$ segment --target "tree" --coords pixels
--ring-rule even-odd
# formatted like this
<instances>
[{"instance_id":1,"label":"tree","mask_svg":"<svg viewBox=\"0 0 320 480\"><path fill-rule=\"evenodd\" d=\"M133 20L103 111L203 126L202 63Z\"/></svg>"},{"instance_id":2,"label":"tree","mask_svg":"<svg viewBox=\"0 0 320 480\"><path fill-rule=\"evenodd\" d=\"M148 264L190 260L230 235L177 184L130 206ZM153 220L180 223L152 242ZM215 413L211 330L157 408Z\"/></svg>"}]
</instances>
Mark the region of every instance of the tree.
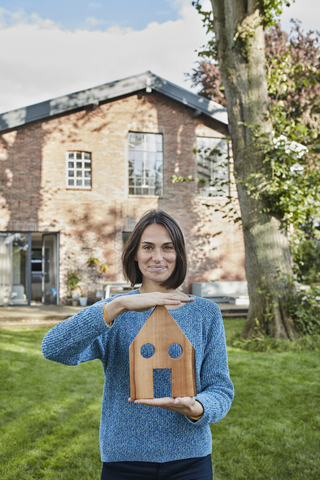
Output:
<instances>
[{"instance_id":1,"label":"tree","mask_svg":"<svg viewBox=\"0 0 320 480\"><path fill-rule=\"evenodd\" d=\"M293 25L289 34L281 30L280 22L273 25L264 32L265 44L265 51L269 99L271 103L282 101L288 117L297 120L301 120L304 125L308 126L316 132L320 124L320 85L319 81L320 67L320 33L311 31L305 34L301 29L300 22L291 20ZM191 74L185 74L191 80L194 87L201 87L198 94L226 106L226 98L219 65L211 61L211 52L205 50L202 59ZM271 81L278 64L286 60L289 55L293 65L298 66L292 72L288 71L288 77L283 84L284 90L275 90Z\"/></svg>"},{"instance_id":2,"label":"tree","mask_svg":"<svg viewBox=\"0 0 320 480\"><path fill-rule=\"evenodd\" d=\"M284 134L289 121L290 129L289 135L299 136L302 143L314 148L320 124L320 33L311 31L306 34L301 30L300 21L292 20L293 25L289 34L281 30L280 23L273 25L265 31L265 50L269 101L275 112L280 107L281 114L279 119L273 119L273 127L278 135ZM319 282L314 262L310 262L310 251L314 251L316 256L320 250L320 245L314 233L320 226L315 224L315 217L309 214L309 218L296 222L295 226L300 232L300 243L298 247L295 242L291 242L291 253L293 257L294 268L298 280L313 283ZM191 74L187 74L195 86L201 86L199 94L209 99L219 102L225 106L226 102L221 74L218 64L211 62L212 51L207 51L199 55L203 57ZM283 188L279 188L279 183L275 185L279 199L284 189L288 191L287 199L281 198L282 207L286 202L289 207L295 206L292 200L292 191L281 181ZM275 202L273 195L272 202L277 214L282 218L284 213ZM305 129L300 129L301 125L307 127L308 136ZM301 192L301 181L296 185ZM305 178L310 173L305 168ZM309 184L304 186L309 190ZM291 240L297 239L291 235Z\"/></svg>"},{"instance_id":3,"label":"tree","mask_svg":"<svg viewBox=\"0 0 320 480\"><path fill-rule=\"evenodd\" d=\"M186 76L191 80L194 87L200 87L200 90L198 92L199 95L214 101L220 104L225 107L227 106L227 102L225 96L224 88L222 82L221 72L218 65L207 60L203 60L198 62L198 66L194 69L192 74L187 73Z\"/></svg>"},{"instance_id":4,"label":"tree","mask_svg":"<svg viewBox=\"0 0 320 480\"><path fill-rule=\"evenodd\" d=\"M265 32L266 54L266 58L268 78L272 78L271 71L275 69L278 63L289 59L296 68L289 70L285 89L281 91L275 92L272 88L271 82L269 80L269 98L272 103L282 101L288 118L293 119L300 122L304 125L309 127L311 131L311 142L317 135L320 123L320 85L319 81L320 69L320 33L310 31L305 34L301 29L300 23L297 21L292 21L293 25L289 35L281 30L280 24L274 25L269 31ZM309 139L304 138L305 141Z\"/></svg>"},{"instance_id":5,"label":"tree","mask_svg":"<svg viewBox=\"0 0 320 480\"><path fill-rule=\"evenodd\" d=\"M276 338L293 339L298 336L298 332L286 305L286 300L294 294L294 284L282 282L284 277L291 278L293 273L287 232L286 227L295 220L282 183L282 179L288 188L290 181L295 185L294 201L300 213L298 220L301 224L302 212L307 219L308 213L303 199L299 198L299 183L310 181L303 176L295 176L292 182L291 174L292 158L297 161L298 155L289 155L286 142L275 145L273 132L275 124L282 124L285 133L299 139L295 132L305 133L303 124L299 122L298 128L277 97L278 93L277 88L285 83L286 72L296 70L290 54L287 63L276 65L281 74L275 76L271 82L274 88L274 107L270 102L267 81L265 46L265 29L274 23L274 16L281 14L282 0L211 0L213 21L210 17L210 12L203 12L199 1L195 2L197 8L204 18L209 29L214 35L206 52L215 58L219 66L227 107L238 196L240 205L245 247L245 264L250 300L250 305L247 322L242 335L247 338L257 331L262 331ZM216 101L222 92L221 83L217 82L212 86ZM292 92L291 103L296 99Z\"/></svg>"}]
</instances>

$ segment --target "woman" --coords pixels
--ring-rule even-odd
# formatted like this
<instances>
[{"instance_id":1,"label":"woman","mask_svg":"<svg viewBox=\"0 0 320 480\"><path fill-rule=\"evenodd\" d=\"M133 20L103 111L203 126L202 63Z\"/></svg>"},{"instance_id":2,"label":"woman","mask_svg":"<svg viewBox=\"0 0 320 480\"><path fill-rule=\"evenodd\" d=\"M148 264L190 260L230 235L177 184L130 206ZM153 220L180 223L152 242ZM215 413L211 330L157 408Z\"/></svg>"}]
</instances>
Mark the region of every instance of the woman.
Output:
<instances>
[{"instance_id":1,"label":"woman","mask_svg":"<svg viewBox=\"0 0 320 480\"><path fill-rule=\"evenodd\" d=\"M225 416L230 407L234 392L228 369L224 330L220 310L216 304L203 298L188 296L177 289L185 279L187 268L185 246L182 232L174 219L164 212L153 210L145 214L137 224L122 255L124 273L133 286L141 282L141 287L129 293L99 302L56 326L48 332L43 341L43 354L48 359L69 365L77 365L82 362L98 358L102 361L105 376L100 429L100 448L103 465L101 480L136 479L212 480L211 458L212 442L209 424L217 422ZM196 397L171 398L170 383L166 370L155 370L155 399L130 401L129 346L151 313L153 307L164 304L196 350L196 375L197 393Z\"/></svg>"}]
</instances>

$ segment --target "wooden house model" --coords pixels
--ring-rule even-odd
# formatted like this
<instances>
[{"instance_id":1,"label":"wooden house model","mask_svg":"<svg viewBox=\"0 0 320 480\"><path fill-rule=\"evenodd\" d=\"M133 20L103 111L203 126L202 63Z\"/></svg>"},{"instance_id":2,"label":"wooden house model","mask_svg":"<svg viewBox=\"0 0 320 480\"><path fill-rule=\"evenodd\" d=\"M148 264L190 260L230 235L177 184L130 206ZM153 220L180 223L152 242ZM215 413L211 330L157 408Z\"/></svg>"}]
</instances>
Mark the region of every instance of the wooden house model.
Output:
<instances>
[{"instance_id":1,"label":"wooden house model","mask_svg":"<svg viewBox=\"0 0 320 480\"><path fill-rule=\"evenodd\" d=\"M154 310L129 347L130 371L130 394L132 400L139 399L147 399L154 398L153 383L153 369L171 369L171 395L173 398L183 396L196 396L195 363L195 349L175 321L168 311L164 306L157 306ZM151 344L154 348L154 354L149 358L144 358L141 353L141 348L146 344ZM170 347L177 343L181 348L181 353L176 359L170 356Z\"/></svg>"}]
</instances>

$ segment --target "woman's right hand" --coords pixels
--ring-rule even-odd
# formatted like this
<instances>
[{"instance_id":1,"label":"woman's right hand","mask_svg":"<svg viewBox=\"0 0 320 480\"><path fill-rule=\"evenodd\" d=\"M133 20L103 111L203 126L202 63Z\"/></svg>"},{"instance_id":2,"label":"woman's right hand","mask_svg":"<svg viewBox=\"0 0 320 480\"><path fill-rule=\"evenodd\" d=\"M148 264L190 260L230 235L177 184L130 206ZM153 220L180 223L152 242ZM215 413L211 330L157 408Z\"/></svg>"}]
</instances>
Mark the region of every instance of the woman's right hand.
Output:
<instances>
[{"instance_id":1,"label":"woman's right hand","mask_svg":"<svg viewBox=\"0 0 320 480\"><path fill-rule=\"evenodd\" d=\"M172 293L153 292L149 293L145 293L132 295L127 295L116 298L121 302L125 309L125 311L131 310L140 312L148 310L158 305L177 305L188 302L193 301L193 298L177 293Z\"/></svg>"},{"instance_id":2,"label":"woman's right hand","mask_svg":"<svg viewBox=\"0 0 320 480\"><path fill-rule=\"evenodd\" d=\"M108 319L108 323L110 323L118 316L127 311L135 311L139 312L146 311L158 305L178 306L183 303L191 302L195 299L179 293L172 293L152 292L148 293L120 296L122 297L117 297L110 302L104 305L104 311Z\"/></svg>"}]
</instances>

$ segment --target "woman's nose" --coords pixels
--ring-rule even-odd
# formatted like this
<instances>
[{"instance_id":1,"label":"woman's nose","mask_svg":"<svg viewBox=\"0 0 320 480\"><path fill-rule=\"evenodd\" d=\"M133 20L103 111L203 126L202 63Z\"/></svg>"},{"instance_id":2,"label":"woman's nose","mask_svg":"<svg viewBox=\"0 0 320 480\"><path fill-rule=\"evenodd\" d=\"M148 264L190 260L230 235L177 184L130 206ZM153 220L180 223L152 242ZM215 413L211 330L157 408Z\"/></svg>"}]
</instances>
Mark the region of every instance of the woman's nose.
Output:
<instances>
[{"instance_id":1,"label":"woman's nose","mask_svg":"<svg viewBox=\"0 0 320 480\"><path fill-rule=\"evenodd\" d=\"M158 249L153 252L153 260L156 261L161 261L163 257L162 258L162 253L160 249L158 251Z\"/></svg>"}]
</instances>

